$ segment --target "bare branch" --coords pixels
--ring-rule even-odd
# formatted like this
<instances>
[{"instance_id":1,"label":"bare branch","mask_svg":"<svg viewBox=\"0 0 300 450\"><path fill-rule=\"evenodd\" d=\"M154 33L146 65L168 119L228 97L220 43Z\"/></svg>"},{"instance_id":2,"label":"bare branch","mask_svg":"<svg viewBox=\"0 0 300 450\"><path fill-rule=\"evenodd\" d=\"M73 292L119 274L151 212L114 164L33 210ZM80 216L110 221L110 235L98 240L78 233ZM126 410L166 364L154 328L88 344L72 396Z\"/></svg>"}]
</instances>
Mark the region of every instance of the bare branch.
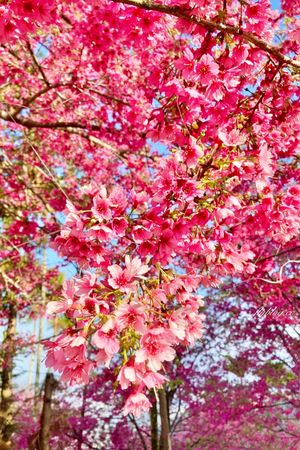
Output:
<instances>
[{"instance_id":1,"label":"bare branch","mask_svg":"<svg viewBox=\"0 0 300 450\"><path fill-rule=\"evenodd\" d=\"M43 80L48 87L51 87L51 85L47 78L45 73L42 67L36 57L31 47L29 42L27 42L27 48L29 52L34 64L40 73L41 75Z\"/></svg>"}]
</instances>

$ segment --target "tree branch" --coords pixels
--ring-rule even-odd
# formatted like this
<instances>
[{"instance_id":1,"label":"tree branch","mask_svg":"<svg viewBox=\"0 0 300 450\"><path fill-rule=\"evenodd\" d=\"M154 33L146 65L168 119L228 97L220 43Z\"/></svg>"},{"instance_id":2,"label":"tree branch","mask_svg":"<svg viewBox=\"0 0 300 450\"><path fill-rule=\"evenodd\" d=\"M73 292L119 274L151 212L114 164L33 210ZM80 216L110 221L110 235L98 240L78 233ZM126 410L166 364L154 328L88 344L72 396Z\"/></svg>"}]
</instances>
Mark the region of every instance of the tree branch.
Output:
<instances>
[{"instance_id":1,"label":"tree branch","mask_svg":"<svg viewBox=\"0 0 300 450\"><path fill-rule=\"evenodd\" d=\"M257 36L238 27L222 23L217 23L213 21L201 18L190 14L178 6L170 6L156 3L151 0L111 0L115 3L120 3L137 7L142 9L155 11L174 16L203 27L208 30L213 31L218 30L229 34L238 36L242 39L253 44L265 52L275 57L280 63L289 65L296 68L300 69L300 61L289 58L281 53L279 49L262 40Z\"/></svg>"},{"instance_id":2,"label":"tree branch","mask_svg":"<svg viewBox=\"0 0 300 450\"><path fill-rule=\"evenodd\" d=\"M27 42L27 48L29 52L34 64L40 73L45 84L50 88L51 85L47 78L45 73L42 67L36 57L31 47L29 42Z\"/></svg>"},{"instance_id":3,"label":"tree branch","mask_svg":"<svg viewBox=\"0 0 300 450\"><path fill-rule=\"evenodd\" d=\"M68 86L68 84L60 83L54 83L56 84L46 86L42 89L31 96L27 98L25 98L23 102L16 110L11 113L11 115L14 119L16 122L16 118L21 111L23 109L28 107L38 98L53 89L64 86ZM8 118L0 117L4 120L9 120ZM5 113L1 113L1 117L3 115L4 117Z\"/></svg>"},{"instance_id":4,"label":"tree branch","mask_svg":"<svg viewBox=\"0 0 300 450\"><path fill-rule=\"evenodd\" d=\"M256 261L255 260L255 264L259 263L272 258L275 257L281 256L282 255L293 251L296 250L300 249L300 245L297 245L297 246L287 249L277 253L260 258Z\"/></svg>"},{"instance_id":5,"label":"tree branch","mask_svg":"<svg viewBox=\"0 0 300 450\"><path fill-rule=\"evenodd\" d=\"M71 128L76 128L85 130L90 129L94 131L99 131L103 128L98 125L84 125L78 122L69 121L71 122L64 121L46 122L41 122L23 117L15 117L11 114L0 111L0 119L18 124L23 126L29 129L34 128L54 129Z\"/></svg>"},{"instance_id":6,"label":"tree branch","mask_svg":"<svg viewBox=\"0 0 300 450\"><path fill-rule=\"evenodd\" d=\"M144 438L141 432L140 428L137 423L133 415L131 414L128 415L128 416L130 420L134 425L137 431L141 441L143 449L146 450L147 450L147 446Z\"/></svg>"}]
</instances>

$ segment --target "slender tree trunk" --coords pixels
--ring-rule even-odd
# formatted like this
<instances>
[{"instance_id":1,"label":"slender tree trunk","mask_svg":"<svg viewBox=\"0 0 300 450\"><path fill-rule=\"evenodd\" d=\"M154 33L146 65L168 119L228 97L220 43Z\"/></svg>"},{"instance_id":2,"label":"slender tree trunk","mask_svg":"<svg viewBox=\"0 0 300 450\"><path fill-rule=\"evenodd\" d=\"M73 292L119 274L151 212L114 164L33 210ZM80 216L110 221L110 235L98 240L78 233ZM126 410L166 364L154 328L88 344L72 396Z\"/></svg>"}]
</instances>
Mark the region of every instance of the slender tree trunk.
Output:
<instances>
[{"instance_id":1,"label":"slender tree trunk","mask_svg":"<svg viewBox=\"0 0 300 450\"><path fill-rule=\"evenodd\" d=\"M11 441L11 436L13 432L13 396L12 385L13 363L13 359L16 351L15 347L16 325L16 321L17 313L15 305L11 304L9 306L8 322L5 336L3 342L3 360L1 376L1 393L0 416L0 443L10 449Z\"/></svg>"},{"instance_id":2,"label":"slender tree trunk","mask_svg":"<svg viewBox=\"0 0 300 450\"><path fill-rule=\"evenodd\" d=\"M38 409L38 404L40 388L40 375L41 359L41 355L42 347L40 341L42 340L43 336L43 318L41 317L39 318L38 335L37 339L38 341L36 353L36 364L35 377L34 396L35 394L34 401L34 406L36 413Z\"/></svg>"},{"instance_id":3,"label":"slender tree trunk","mask_svg":"<svg viewBox=\"0 0 300 450\"><path fill-rule=\"evenodd\" d=\"M150 412L151 430L151 450L158 450L159 446L158 433L158 424L157 407L157 403L155 399L153 405L151 408Z\"/></svg>"},{"instance_id":4,"label":"slender tree trunk","mask_svg":"<svg viewBox=\"0 0 300 450\"><path fill-rule=\"evenodd\" d=\"M34 409L37 414L38 411L39 398L40 386L40 372L41 366L42 348L41 341L43 337L44 327L44 319L41 313L39 318L38 333L38 341L36 355L36 371L35 375L34 398ZM41 287L41 303L40 307L43 308L46 303L46 290L44 282L42 282ZM42 273L44 277L46 276L47 266L47 257L46 250L44 247L43 252L43 264Z\"/></svg>"},{"instance_id":5,"label":"slender tree trunk","mask_svg":"<svg viewBox=\"0 0 300 450\"><path fill-rule=\"evenodd\" d=\"M165 389L160 389L159 392L160 415L161 423L160 446L160 450L171 450L171 438L169 418L167 397Z\"/></svg>"},{"instance_id":6,"label":"slender tree trunk","mask_svg":"<svg viewBox=\"0 0 300 450\"><path fill-rule=\"evenodd\" d=\"M51 418L52 410L51 412L52 395L56 385L56 381L52 373L47 373L45 380L44 396L43 401L43 405L40 422L40 429L38 437L36 444L36 449L41 450L50 450L49 443L50 432Z\"/></svg>"},{"instance_id":7,"label":"slender tree trunk","mask_svg":"<svg viewBox=\"0 0 300 450\"><path fill-rule=\"evenodd\" d=\"M33 387L32 384L33 374L35 358L35 351L31 351L29 366L28 383L28 390L30 390L31 391ZM36 331L37 323L36 318L34 318L33 327L33 335L36 340Z\"/></svg>"},{"instance_id":8,"label":"slender tree trunk","mask_svg":"<svg viewBox=\"0 0 300 450\"><path fill-rule=\"evenodd\" d=\"M40 342L43 336L43 318L39 316L38 323L38 333L37 337L38 343L36 349L36 363L35 372L34 389L34 393L33 408L35 415L39 415L40 402L41 398L40 379L41 357L42 355L41 353L42 349L41 344Z\"/></svg>"}]
</instances>

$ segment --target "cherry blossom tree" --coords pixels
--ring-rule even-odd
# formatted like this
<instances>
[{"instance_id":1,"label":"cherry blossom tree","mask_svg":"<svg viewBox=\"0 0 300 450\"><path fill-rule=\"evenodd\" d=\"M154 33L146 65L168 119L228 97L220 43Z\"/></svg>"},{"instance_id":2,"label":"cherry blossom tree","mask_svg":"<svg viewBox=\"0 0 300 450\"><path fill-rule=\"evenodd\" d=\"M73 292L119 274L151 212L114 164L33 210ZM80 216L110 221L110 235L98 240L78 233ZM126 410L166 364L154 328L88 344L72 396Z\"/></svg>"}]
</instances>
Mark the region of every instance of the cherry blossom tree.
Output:
<instances>
[{"instance_id":1,"label":"cherry blossom tree","mask_svg":"<svg viewBox=\"0 0 300 450\"><path fill-rule=\"evenodd\" d=\"M0 81L3 201L1 216L3 228L1 279L7 288L21 298L36 285L26 286L26 277L40 278L41 289L48 293L47 315L56 317L65 313L67 325L55 339L46 342L46 366L60 372L62 382L88 385L95 372L107 369L124 409L144 448L148 447L137 421L143 412L150 413L152 426L152 449L159 441L153 430L160 415L160 449L171 449L170 393L176 369L188 367L181 357L183 351L207 336L216 347L220 330L227 327L239 348L236 355L227 354L227 369L241 378L249 372L265 381L237 387L216 373L211 385L226 392L235 414L225 413L246 438L250 430L261 436L256 419L249 426L235 418L243 408L243 400L251 395L259 399L245 407L245 416L255 408L277 408L275 416L293 417L276 401L276 395L296 410L294 377L298 377L296 340L287 336L288 326L297 324L296 271L299 266L299 170L298 166L299 130L299 2L282 2L282 11L273 10L268 0L161 1L143 0L62 1L15 0L2 2L0 25ZM50 246L68 263L75 264L77 275L64 283L60 299L51 287L51 275L44 266L38 274L35 263L38 249ZM208 425L208 436L224 431L226 446L237 448L227 421L216 424L207 412L218 397L206 395L204 409L200 400L195 402L196 412L188 422L188 446L209 445L202 436L192 434L198 419ZM4 300L7 320L6 355L10 375L15 350L11 350L17 313L30 313L34 301L31 294L27 304ZM268 324L257 333L241 323L245 316L262 311ZM270 359L279 341L289 356L282 365ZM208 364L202 388L196 385L193 395L203 389L209 394L209 379L216 370ZM283 441L275 444L284 446L284 439L298 433L287 427ZM264 430L261 439L265 446L274 445ZM272 380L278 375L282 383L278 393ZM78 445L88 445L79 432ZM263 420L267 430L268 414L261 413ZM259 349L249 346L259 337ZM11 430L2 441L10 443ZM195 351L188 350L193 365ZM280 312L274 323L274 311Z\"/></svg>"}]
</instances>

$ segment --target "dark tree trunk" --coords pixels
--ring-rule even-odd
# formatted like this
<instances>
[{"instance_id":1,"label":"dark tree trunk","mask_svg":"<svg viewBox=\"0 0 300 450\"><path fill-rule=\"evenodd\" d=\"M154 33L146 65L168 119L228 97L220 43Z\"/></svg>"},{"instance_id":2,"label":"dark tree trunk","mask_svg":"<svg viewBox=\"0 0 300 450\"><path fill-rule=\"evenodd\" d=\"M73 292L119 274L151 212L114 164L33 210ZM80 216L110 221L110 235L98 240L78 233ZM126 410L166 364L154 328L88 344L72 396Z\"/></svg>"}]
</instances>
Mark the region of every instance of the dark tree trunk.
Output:
<instances>
[{"instance_id":1,"label":"dark tree trunk","mask_svg":"<svg viewBox=\"0 0 300 450\"><path fill-rule=\"evenodd\" d=\"M40 429L36 443L36 449L41 450L50 450L49 443L50 433L51 419L52 409L51 411L52 395L56 385L56 381L53 374L49 373L46 375L44 393L43 405L40 422Z\"/></svg>"},{"instance_id":2,"label":"dark tree trunk","mask_svg":"<svg viewBox=\"0 0 300 450\"><path fill-rule=\"evenodd\" d=\"M13 397L12 384L13 360L16 351L15 347L16 323L17 312L14 304L9 304L8 322L6 332L3 342L2 351L3 360L1 376L1 393L0 416L0 442L4 447L10 448L11 442L11 438L13 431Z\"/></svg>"},{"instance_id":3,"label":"dark tree trunk","mask_svg":"<svg viewBox=\"0 0 300 450\"><path fill-rule=\"evenodd\" d=\"M158 437L158 426L157 407L157 403L155 399L153 405L151 408L150 412L151 428L151 450L158 450L159 446L157 445L159 444Z\"/></svg>"},{"instance_id":4,"label":"dark tree trunk","mask_svg":"<svg viewBox=\"0 0 300 450\"><path fill-rule=\"evenodd\" d=\"M169 418L168 407L167 397L165 389L160 389L159 392L160 415L161 423L160 446L160 450L171 450L171 438Z\"/></svg>"}]
</instances>

